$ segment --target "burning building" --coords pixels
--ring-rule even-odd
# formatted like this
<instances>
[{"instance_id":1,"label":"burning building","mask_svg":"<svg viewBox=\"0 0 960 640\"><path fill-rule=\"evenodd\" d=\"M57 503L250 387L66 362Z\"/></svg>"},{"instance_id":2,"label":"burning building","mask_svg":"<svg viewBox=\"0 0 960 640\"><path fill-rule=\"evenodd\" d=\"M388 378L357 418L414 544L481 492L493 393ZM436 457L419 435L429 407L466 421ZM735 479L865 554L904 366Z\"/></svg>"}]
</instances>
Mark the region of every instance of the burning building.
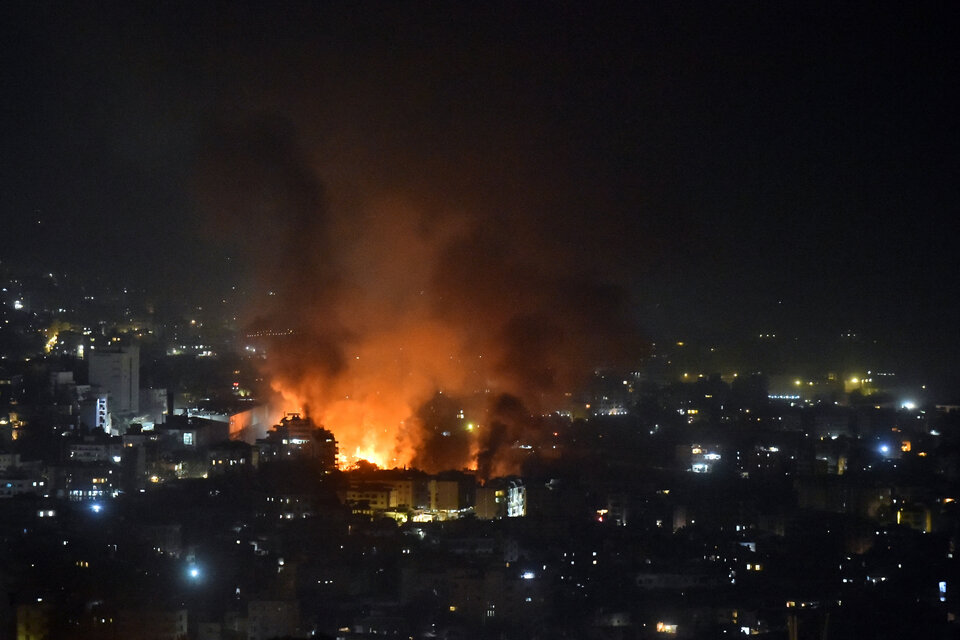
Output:
<instances>
[{"instance_id":1,"label":"burning building","mask_svg":"<svg viewBox=\"0 0 960 640\"><path fill-rule=\"evenodd\" d=\"M558 408L597 365L632 363L641 352L623 289L600 271L596 256L544 234L542 213L513 206L500 210L453 197L444 205L416 193L374 191L354 201L328 194L319 180L314 151L301 143L289 121L264 116L229 124L211 136L201 171L202 201L241 250L252 257L255 276L249 312L251 326L283 328L259 333L257 352L265 352L263 372L273 391L276 411L301 411L337 435L342 463L348 466L363 458L385 468L415 465L432 473L446 469L477 469L483 477L515 471L516 463L509 455L516 443L536 439L537 417Z\"/></svg>"}]
</instances>

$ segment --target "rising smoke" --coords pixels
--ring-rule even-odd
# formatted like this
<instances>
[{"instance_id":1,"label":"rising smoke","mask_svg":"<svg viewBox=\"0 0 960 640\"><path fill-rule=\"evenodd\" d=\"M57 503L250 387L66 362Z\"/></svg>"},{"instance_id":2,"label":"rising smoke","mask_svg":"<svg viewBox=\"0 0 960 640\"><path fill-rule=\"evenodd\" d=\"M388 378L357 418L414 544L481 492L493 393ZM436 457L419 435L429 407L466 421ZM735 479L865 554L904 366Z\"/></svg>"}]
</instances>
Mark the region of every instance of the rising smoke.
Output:
<instances>
[{"instance_id":1,"label":"rising smoke","mask_svg":"<svg viewBox=\"0 0 960 640\"><path fill-rule=\"evenodd\" d=\"M516 470L511 450L519 443L537 443L542 413L566 407L567 398L596 366L634 363L640 349L622 287L599 274L588 254L557 241L545 212L491 211L467 202L422 206L409 194L370 197L353 206L333 207L321 183L314 150L303 147L289 121L258 116L217 128L210 138L199 170L201 201L253 269L257 282L251 305L251 325L274 335L264 365L279 410L304 410L335 434L347 460L364 458L386 466L414 465L429 471L470 466L484 478Z\"/></svg>"}]
</instances>

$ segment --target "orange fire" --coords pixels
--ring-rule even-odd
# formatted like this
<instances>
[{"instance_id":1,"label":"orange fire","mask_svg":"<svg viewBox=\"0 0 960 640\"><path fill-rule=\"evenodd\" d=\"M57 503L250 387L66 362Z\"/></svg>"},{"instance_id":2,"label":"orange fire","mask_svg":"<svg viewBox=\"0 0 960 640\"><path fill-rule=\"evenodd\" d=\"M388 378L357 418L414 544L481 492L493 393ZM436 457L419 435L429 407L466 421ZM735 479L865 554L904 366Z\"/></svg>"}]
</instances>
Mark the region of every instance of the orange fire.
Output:
<instances>
[{"instance_id":1,"label":"orange fire","mask_svg":"<svg viewBox=\"0 0 960 640\"><path fill-rule=\"evenodd\" d=\"M429 471L468 467L484 473L516 473L517 457L509 453L532 423L524 413L558 408L550 405L592 366L598 353L627 351L611 340L607 327L618 314L607 289L585 284L562 269L555 255L542 255L522 232L452 215L439 218L422 215L396 202L380 202L358 217L334 217L317 234L317 246L327 246L327 252L312 249L308 233L297 226L293 251L274 274L280 291L269 313L276 325L293 328L267 349L266 374L276 395L277 411L300 409L337 437L343 467L349 468L362 458L384 468L418 466ZM490 424L487 413L501 394L517 398L520 406L497 433L466 426L471 423ZM463 405L454 421L444 415L421 415L438 393ZM322 241L328 231L344 241L328 246ZM587 302L570 305L568 298Z\"/></svg>"},{"instance_id":2,"label":"orange fire","mask_svg":"<svg viewBox=\"0 0 960 640\"><path fill-rule=\"evenodd\" d=\"M360 460L372 462L382 468L409 466L416 456L421 436L416 420L416 410L442 387L460 393L470 391L461 356L462 348L455 333L439 324L420 317L365 327L363 341L345 361L345 368L333 377L317 371L293 381L278 375L271 384L281 397L281 404L286 407L305 407L313 420L333 432L337 439L341 455L341 468L350 468Z\"/></svg>"}]
</instances>

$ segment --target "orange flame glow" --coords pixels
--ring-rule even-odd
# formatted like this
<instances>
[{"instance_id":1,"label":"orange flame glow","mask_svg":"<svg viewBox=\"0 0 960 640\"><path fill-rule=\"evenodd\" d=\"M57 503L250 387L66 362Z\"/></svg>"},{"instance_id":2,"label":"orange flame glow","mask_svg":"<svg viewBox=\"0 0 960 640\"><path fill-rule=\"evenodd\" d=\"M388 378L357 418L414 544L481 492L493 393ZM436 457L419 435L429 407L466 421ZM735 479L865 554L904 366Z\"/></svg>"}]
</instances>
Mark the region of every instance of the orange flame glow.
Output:
<instances>
[{"instance_id":1,"label":"orange flame glow","mask_svg":"<svg viewBox=\"0 0 960 640\"><path fill-rule=\"evenodd\" d=\"M384 468L415 466L431 471L471 467L481 473L516 473L516 457L510 451L526 429L536 429L527 412L559 408L550 404L573 387L604 353L627 351L609 338L619 316L617 292L563 267L555 255L537 251L536 235L454 215L431 217L394 201L371 204L360 217L326 217L302 227L291 225L288 247L270 277L280 294L270 299L266 320L289 330L276 333L267 348L266 375L275 394L276 412L301 409L316 423L333 432L339 444L341 467L349 468L362 458ZM490 412L501 394L517 401L498 431L468 427L472 423L491 425ZM439 392L459 408L451 418L447 404L432 415L422 414ZM316 212L306 208L297 222L312 221Z\"/></svg>"},{"instance_id":2,"label":"orange flame glow","mask_svg":"<svg viewBox=\"0 0 960 640\"><path fill-rule=\"evenodd\" d=\"M277 376L271 384L285 407L307 407L310 418L335 433L341 453L341 467L350 468L361 458L384 468L408 466L416 456L420 438L415 412L439 389L448 389L458 393L471 392L461 354L464 348L456 332L422 314L407 313L406 317L393 316L385 322L368 322L356 331L363 337L344 361L344 368L334 377L317 370L293 380Z\"/></svg>"}]
</instances>

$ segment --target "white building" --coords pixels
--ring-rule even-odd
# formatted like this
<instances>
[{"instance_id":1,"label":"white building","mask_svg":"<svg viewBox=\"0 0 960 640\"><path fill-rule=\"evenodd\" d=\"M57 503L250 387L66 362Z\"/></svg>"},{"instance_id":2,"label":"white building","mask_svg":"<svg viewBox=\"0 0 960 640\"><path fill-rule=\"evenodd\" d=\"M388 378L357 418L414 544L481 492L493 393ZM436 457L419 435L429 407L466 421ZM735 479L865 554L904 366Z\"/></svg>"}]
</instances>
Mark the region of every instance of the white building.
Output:
<instances>
[{"instance_id":1,"label":"white building","mask_svg":"<svg viewBox=\"0 0 960 640\"><path fill-rule=\"evenodd\" d=\"M68 451L67 456L71 462L85 463L90 462L106 462L119 463L123 452L123 445L119 438L117 442L105 443L73 443L68 446Z\"/></svg>"},{"instance_id":2,"label":"white building","mask_svg":"<svg viewBox=\"0 0 960 640\"><path fill-rule=\"evenodd\" d=\"M522 517L526 515L526 488L520 480L511 480L507 489L507 517Z\"/></svg>"},{"instance_id":3,"label":"white building","mask_svg":"<svg viewBox=\"0 0 960 640\"><path fill-rule=\"evenodd\" d=\"M115 414L134 414L139 412L139 346L130 346L92 351L89 358L89 379L91 383L109 394L111 412Z\"/></svg>"}]
</instances>

